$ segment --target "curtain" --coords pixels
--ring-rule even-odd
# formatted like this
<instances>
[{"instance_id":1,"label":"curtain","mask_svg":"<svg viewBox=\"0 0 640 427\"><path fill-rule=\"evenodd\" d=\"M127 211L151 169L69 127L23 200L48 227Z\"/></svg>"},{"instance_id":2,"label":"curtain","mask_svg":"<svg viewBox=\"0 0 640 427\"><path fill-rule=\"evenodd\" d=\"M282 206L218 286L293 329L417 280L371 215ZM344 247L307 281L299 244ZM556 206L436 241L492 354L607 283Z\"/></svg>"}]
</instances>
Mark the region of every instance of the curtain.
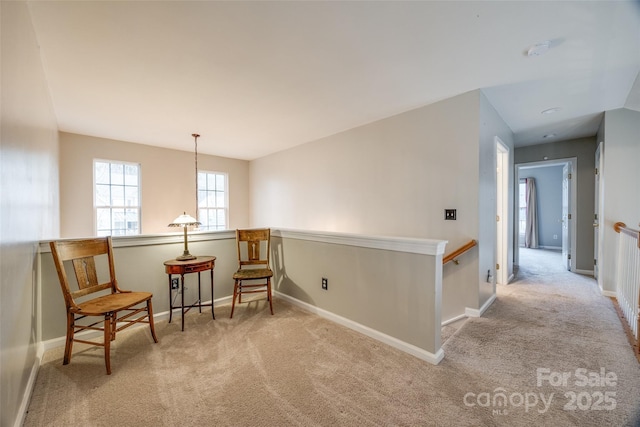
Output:
<instances>
[{"instance_id":1,"label":"curtain","mask_svg":"<svg viewBox=\"0 0 640 427\"><path fill-rule=\"evenodd\" d=\"M526 193L527 207L526 212L525 247L530 248L538 248L537 203L535 180L534 178L526 178Z\"/></svg>"}]
</instances>

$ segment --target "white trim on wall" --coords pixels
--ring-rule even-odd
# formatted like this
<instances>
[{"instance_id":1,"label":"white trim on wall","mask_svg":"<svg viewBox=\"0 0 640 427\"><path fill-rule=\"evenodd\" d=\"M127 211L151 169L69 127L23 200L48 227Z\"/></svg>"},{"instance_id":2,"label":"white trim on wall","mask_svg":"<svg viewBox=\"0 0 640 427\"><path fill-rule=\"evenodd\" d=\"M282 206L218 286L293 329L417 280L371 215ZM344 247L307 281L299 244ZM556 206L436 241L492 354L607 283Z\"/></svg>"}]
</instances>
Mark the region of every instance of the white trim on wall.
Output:
<instances>
[{"instance_id":1,"label":"white trim on wall","mask_svg":"<svg viewBox=\"0 0 640 427\"><path fill-rule=\"evenodd\" d=\"M576 269L574 272L578 274L590 276L592 276L594 275L594 271L592 270L588 270Z\"/></svg>"},{"instance_id":2,"label":"white trim on wall","mask_svg":"<svg viewBox=\"0 0 640 427\"><path fill-rule=\"evenodd\" d=\"M272 230L272 236L302 240L361 247L427 255L443 255L448 240L423 239L398 237L374 236L332 232L304 231L287 229Z\"/></svg>"},{"instance_id":3,"label":"white trim on wall","mask_svg":"<svg viewBox=\"0 0 640 427\"><path fill-rule=\"evenodd\" d=\"M20 427L23 425L27 412L33 390L34 390L38 373L44 352L44 348L41 342L37 347L37 353L35 361L31 368L30 372L22 398L20 400L20 405L17 412L17 416L14 425L16 427Z\"/></svg>"},{"instance_id":4,"label":"white trim on wall","mask_svg":"<svg viewBox=\"0 0 640 427\"><path fill-rule=\"evenodd\" d=\"M344 326L405 352L436 366L444 357L444 352L441 348L434 354L423 349L358 323L304 302L285 294L276 291L277 296L303 309L326 319Z\"/></svg>"},{"instance_id":5,"label":"white trim on wall","mask_svg":"<svg viewBox=\"0 0 640 427\"><path fill-rule=\"evenodd\" d=\"M482 315L496 299L497 298L496 294L493 294L485 303L480 309L475 309L467 307L465 309L465 315L468 317L481 317Z\"/></svg>"},{"instance_id":6,"label":"white trim on wall","mask_svg":"<svg viewBox=\"0 0 640 427\"><path fill-rule=\"evenodd\" d=\"M443 327L463 319L467 318L467 316L466 314L462 314L447 320L441 322L441 326Z\"/></svg>"},{"instance_id":7,"label":"white trim on wall","mask_svg":"<svg viewBox=\"0 0 640 427\"><path fill-rule=\"evenodd\" d=\"M496 289L496 284L509 284L509 258L508 254L509 250L509 202L513 203L509 196L509 180L512 172L509 166L511 153L508 146L496 135L494 139L496 154L496 202L496 214L497 218L495 231L496 237L496 261L502 268L496 269L495 280L493 292L495 295Z\"/></svg>"},{"instance_id":8,"label":"white trim on wall","mask_svg":"<svg viewBox=\"0 0 640 427\"><path fill-rule=\"evenodd\" d=\"M328 311L309 304L282 293L276 291L272 292L278 297L296 306L326 319L344 326L405 352L419 358L420 359L436 365L444 358L444 352L441 348L434 354L418 347L343 317ZM63 347L65 344L66 337L60 337L41 342L39 347L41 351L37 366L34 367L36 375L43 352L51 349ZM101 331L89 331L76 334L77 337L84 339L91 339L101 336ZM228 296L214 300L214 307L230 303L232 297ZM165 312L154 314L154 322L168 319L170 313L166 310ZM175 320L179 320L180 313L180 309L174 309L174 314ZM146 327L146 324L137 324L132 328ZM206 301L203 303L210 303L210 301Z\"/></svg>"},{"instance_id":9,"label":"white trim on wall","mask_svg":"<svg viewBox=\"0 0 640 427\"><path fill-rule=\"evenodd\" d=\"M121 236L116 236L112 238L113 248L156 245L180 243L184 242L184 235L182 231L176 233L172 233L151 235ZM204 241L235 239L235 230L224 230L222 231L212 231L200 232L196 231L188 233L188 243ZM39 248L41 253L46 253L51 251L48 241L42 241ZM75 240L73 239L60 239L63 240Z\"/></svg>"},{"instance_id":10,"label":"white trim on wall","mask_svg":"<svg viewBox=\"0 0 640 427\"><path fill-rule=\"evenodd\" d=\"M66 342L66 336L61 336L59 337L40 342L40 349L42 353L38 355L41 361L43 353L49 350L57 348L64 347ZM103 335L103 331L85 331L75 334L75 337L87 340L99 338ZM214 300L214 308L231 303L232 296L227 296ZM154 313L153 317L155 322L161 321L169 319L169 311L165 311L160 313ZM181 314L181 307L173 308L173 321L179 322ZM128 330L132 330L138 328L146 328L148 327L146 323L139 323L131 326ZM201 304L210 304L212 300L206 300Z\"/></svg>"},{"instance_id":11,"label":"white trim on wall","mask_svg":"<svg viewBox=\"0 0 640 427\"><path fill-rule=\"evenodd\" d=\"M443 254L448 241L444 240L409 238L403 237L372 236L333 232L322 232L285 229L272 229L272 236L352 246L412 253L437 256ZM182 232L178 233L113 237L113 248L123 247L155 245L179 243L184 242L184 236ZM224 231L188 232L188 242L235 239L235 230L222 230ZM51 252L48 241L42 241L39 250L43 253Z\"/></svg>"}]
</instances>

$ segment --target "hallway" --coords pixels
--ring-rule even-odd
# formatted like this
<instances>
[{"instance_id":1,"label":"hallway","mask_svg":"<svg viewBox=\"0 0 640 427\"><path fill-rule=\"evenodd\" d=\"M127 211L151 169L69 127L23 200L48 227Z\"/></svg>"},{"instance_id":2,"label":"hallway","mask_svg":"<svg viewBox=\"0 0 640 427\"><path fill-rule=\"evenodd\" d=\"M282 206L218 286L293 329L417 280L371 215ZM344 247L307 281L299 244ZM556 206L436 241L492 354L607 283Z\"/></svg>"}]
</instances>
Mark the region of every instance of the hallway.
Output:
<instances>
[{"instance_id":1,"label":"hallway","mask_svg":"<svg viewBox=\"0 0 640 427\"><path fill-rule=\"evenodd\" d=\"M539 249L535 249L520 247L519 250L518 271L513 282L535 277L539 280L551 279L546 276L551 276L568 272L563 264L562 257L562 252L559 250Z\"/></svg>"}]
</instances>

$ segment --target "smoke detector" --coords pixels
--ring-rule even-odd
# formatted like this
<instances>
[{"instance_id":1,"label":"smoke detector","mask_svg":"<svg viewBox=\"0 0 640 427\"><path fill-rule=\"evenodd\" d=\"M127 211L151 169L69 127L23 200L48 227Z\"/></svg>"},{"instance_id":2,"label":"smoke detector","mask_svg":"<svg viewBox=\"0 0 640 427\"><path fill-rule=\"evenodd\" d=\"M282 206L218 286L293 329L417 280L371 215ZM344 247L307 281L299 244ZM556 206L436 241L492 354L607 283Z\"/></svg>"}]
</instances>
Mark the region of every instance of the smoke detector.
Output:
<instances>
[{"instance_id":1,"label":"smoke detector","mask_svg":"<svg viewBox=\"0 0 640 427\"><path fill-rule=\"evenodd\" d=\"M527 56L530 57L535 57L540 56L544 54L549 50L550 46L550 41L546 41L539 43L532 46L527 50Z\"/></svg>"},{"instance_id":2,"label":"smoke detector","mask_svg":"<svg viewBox=\"0 0 640 427\"><path fill-rule=\"evenodd\" d=\"M546 115L552 114L557 112L561 110L561 107L552 107L554 108L549 108L542 111L541 110L541 114Z\"/></svg>"}]
</instances>

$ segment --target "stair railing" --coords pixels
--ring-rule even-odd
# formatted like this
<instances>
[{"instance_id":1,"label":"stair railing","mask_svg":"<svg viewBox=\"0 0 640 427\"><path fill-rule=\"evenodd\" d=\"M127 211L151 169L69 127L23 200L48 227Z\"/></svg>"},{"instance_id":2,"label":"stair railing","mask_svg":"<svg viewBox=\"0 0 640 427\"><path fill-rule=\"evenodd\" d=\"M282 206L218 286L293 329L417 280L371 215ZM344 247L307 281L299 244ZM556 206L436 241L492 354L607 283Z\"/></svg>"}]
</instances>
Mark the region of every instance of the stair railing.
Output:
<instances>
[{"instance_id":1,"label":"stair railing","mask_svg":"<svg viewBox=\"0 0 640 427\"><path fill-rule=\"evenodd\" d=\"M617 272L617 281L616 286L617 292L617 301L624 318L628 323L633 340L636 354L640 356L640 346L638 341L640 328L640 319L639 315L640 307L640 231L627 227L623 222L616 222L613 227L616 232L620 235L618 241Z\"/></svg>"},{"instance_id":2,"label":"stair railing","mask_svg":"<svg viewBox=\"0 0 640 427\"><path fill-rule=\"evenodd\" d=\"M458 257L464 253L468 251L478 244L476 240L472 240L467 243L449 254L443 257L443 265L449 263L447 262L453 261L456 265L459 264Z\"/></svg>"}]
</instances>

